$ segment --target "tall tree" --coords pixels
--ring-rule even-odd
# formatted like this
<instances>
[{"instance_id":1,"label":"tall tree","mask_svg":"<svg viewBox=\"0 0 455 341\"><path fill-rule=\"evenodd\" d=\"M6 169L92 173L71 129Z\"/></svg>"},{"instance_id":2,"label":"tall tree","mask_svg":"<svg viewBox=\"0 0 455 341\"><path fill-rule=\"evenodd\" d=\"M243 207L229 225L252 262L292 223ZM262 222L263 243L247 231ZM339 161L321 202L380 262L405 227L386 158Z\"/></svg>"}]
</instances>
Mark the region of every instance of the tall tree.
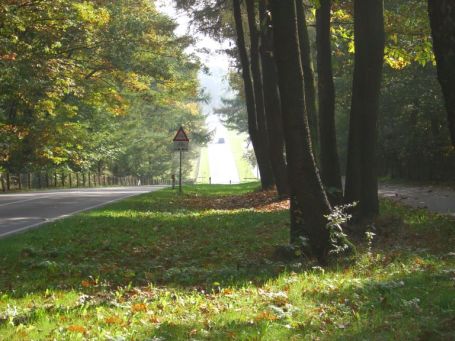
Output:
<instances>
[{"instance_id":1,"label":"tall tree","mask_svg":"<svg viewBox=\"0 0 455 341\"><path fill-rule=\"evenodd\" d=\"M262 76L262 87L267 124L267 129L269 140L269 153L278 194L285 197L289 193L287 172L284 154L284 140L282 124L280 96L279 94L276 64L273 55L273 33L271 27L271 19L267 9L267 5L265 0L259 0L260 34L261 41L260 50L260 56Z\"/></svg>"},{"instance_id":2,"label":"tall tree","mask_svg":"<svg viewBox=\"0 0 455 341\"><path fill-rule=\"evenodd\" d=\"M455 147L455 2L446 0L428 0L428 8L433 40L433 48L436 60L438 79L440 83L444 97L452 143Z\"/></svg>"},{"instance_id":3,"label":"tall tree","mask_svg":"<svg viewBox=\"0 0 455 341\"><path fill-rule=\"evenodd\" d=\"M268 125L266 120L262 79L260 63L259 44L259 33L257 23L255 0L246 0L247 18L249 31L250 49L250 62L254 93L256 114L258 140L264 153L264 167L263 172L268 172L265 174L261 174L261 178L264 177L263 183L265 188L271 187L275 184L272 164L269 151L270 150L269 137L267 133Z\"/></svg>"},{"instance_id":4,"label":"tall tree","mask_svg":"<svg viewBox=\"0 0 455 341\"><path fill-rule=\"evenodd\" d=\"M342 194L342 187L338 153L337 148L335 117L335 89L333 80L331 39L330 35L331 21L331 0L320 0L320 5L316 12L316 34L317 56L318 88L319 118L320 167L322 180L328 193L329 198L333 203L338 202Z\"/></svg>"},{"instance_id":5,"label":"tall tree","mask_svg":"<svg viewBox=\"0 0 455 341\"><path fill-rule=\"evenodd\" d=\"M266 132L264 126L262 131L259 131L257 115L257 108L255 95L255 91L252 78L249 59L245 42L245 36L243 26L240 0L233 0L233 9L237 38L237 44L242 70L242 74L244 82L248 119L248 129L255 153L261 178L262 189L268 189L274 185L273 173L268 155L268 148L261 136L267 136L262 134Z\"/></svg>"},{"instance_id":6,"label":"tall tree","mask_svg":"<svg viewBox=\"0 0 455 341\"><path fill-rule=\"evenodd\" d=\"M379 210L378 195L378 187L376 169L376 129L379 107L379 98L384 56L385 35L384 30L383 0L354 0L354 33L355 55L350 120L346 180L345 200L349 202L359 202L359 218L369 218L377 214Z\"/></svg>"},{"instance_id":7,"label":"tall tree","mask_svg":"<svg viewBox=\"0 0 455 341\"><path fill-rule=\"evenodd\" d=\"M300 55L299 40L296 11L296 4L294 0L272 0L271 4L274 39L274 49L277 66L282 107L282 111L291 198L292 203L291 216L291 242L297 242L300 236L308 238L314 254L323 262L329 252L330 242L330 235L326 226L327 221L324 215L330 214L331 208L322 185L311 148L310 136L307 113L305 103L303 70Z\"/></svg>"},{"instance_id":8,"label":"tall tree","mask_svg":"<svg viewBox=\"0 0 455 341\"><path fill-rule=\"evenodd\" d=\"M317 156L319 148L318 119L318 115L316 105L316 93L314 72L313 70L311 54L311 46L309 37L304 4L304 0L296 0L299 40L301 55L301 61L303 70L306 107L308 115L308 119L311 136L313 151Z\"/></svg>"}]
</instances>

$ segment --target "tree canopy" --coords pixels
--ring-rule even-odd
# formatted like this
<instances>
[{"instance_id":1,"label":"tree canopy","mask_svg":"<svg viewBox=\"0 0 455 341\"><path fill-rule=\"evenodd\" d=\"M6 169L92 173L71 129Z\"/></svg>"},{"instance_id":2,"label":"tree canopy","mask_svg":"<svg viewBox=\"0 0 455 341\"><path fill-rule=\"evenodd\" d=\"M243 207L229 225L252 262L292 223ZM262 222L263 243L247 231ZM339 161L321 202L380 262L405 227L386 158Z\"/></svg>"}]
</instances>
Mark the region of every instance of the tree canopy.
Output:
<instances>
[{"instance_id":1,"label":"tree canopy","mask_svg":"<svg viewBox=\"0 0 455 341\"><path fill-rule=\"evenodd\" d=\"M26 171L58 167L67 167L77 170L106 166L123 174L148 174L161 175L170 170L172 155L169 148L174 130L184 124L192 133L196 142L204 142L204 118L199 110L200 92L197 76L200 64L196 57L185 52L192 40L189 36L177 37L173 32L176 25L171 19L159 13L152 2L144 0L138 1L124 0L114 1L24 0L3 2L0 6L0 142L1 147L0 166L10 171ZM155 170L150 164L160 165Z\"/></svg>"}]
</instances>

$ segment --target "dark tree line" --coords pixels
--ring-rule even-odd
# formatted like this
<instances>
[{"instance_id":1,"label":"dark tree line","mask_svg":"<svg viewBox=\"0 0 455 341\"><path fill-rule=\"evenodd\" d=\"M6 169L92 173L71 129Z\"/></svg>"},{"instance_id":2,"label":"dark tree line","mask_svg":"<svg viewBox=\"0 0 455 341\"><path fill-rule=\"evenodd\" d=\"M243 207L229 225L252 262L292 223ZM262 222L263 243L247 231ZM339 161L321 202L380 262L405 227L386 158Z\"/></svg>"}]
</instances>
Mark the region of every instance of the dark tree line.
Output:
<instances>
[{"instance_id":1,"label":"dark tree line","mask_svg":"<svg viewBox=\"0 0 455 341\"><path fill-rule=\"evenodd\" d=\"M255 0L246 0L250 37L251 52L248 57L244 36L241 4L239 0L233 0L238 46L243 73L248 111L248 117L256 117L258 121L248 120L253 124L259 124L259 117L265 117L265 125L276 126L277 118L280 118L284 134L286 165L277 155L281 145L277 144L270 155L275 184L280 177L278 171L286 167L291 205L291 243L298 243L301 237L309 240L313 253L322 261L328 256L331 242L326 217L332 210L328 197L334 203L341 202L342 187L336 142L335 119L335 96L331 58L330 17L332 3L328 0L321 1L316 20L317 48L318 99L316 95L305 9L303 0L271 1L259 1L261 34L257 34ZM375 125L378 109L378 103L384 45L382 0L365 2L355 1L356 70L354 74L352 107L349 158L352 171L348 175L346 199L360 201L359 217L369 217L378 212L377 186L374 170ZM282 137L271 133L264 148L271 151L272 143L281 143ZM266 99L273 99L272 105L264 105ZM319 116L316 109L316 99L319 103ZM277 189L282 193L284 186L280 184ZM323 172L320 176L318 162ZM273 35L273 49L270 41Z\"/></svg>"},{"instance_id":2,"label":"dark tree line","mask_svg":"<svg viewBox=\"0 0 455 341\"><path fill-rule=\"evenodd\" d=\"M455 147L455 4L453 1L441 0L429 0L428 3L429 14L433 40L433 47L437 65L438 79L440 83L444 97L448 118L449 127L452 143Z\"/></svg>"},{"instance_id":3,"label":"dark tree line","mask_svg":"<svg viewBox=\"0 0 455 341\"><path fill-rule=\"evenodd\" d=\"M290 243L298 243L303 238L308 239L314 253L321 261L326 259L332 242L326 216L332 212L332 205L357 202L357 206L352 212L359 222L368 221L379 213L377 168L376 164L377 134L381 87L385 51L384 0L356 0L337 3L337 7L353 4L354 64L351 87L351 98L348 131L346 182L343 190L337 143L335 112L336 96L334 82L331 21L333 4L331 0L318 0L315 22L316 38L316 53L312 53L306 18L309 14L309 3L303 0L219 0L216 5L208 6L208 12L212 13L217 5L223 11L232 11L235 24L233 33L236 38L248 117L248 129L257 159L263 190L275 186L281 196L289 195L291 203L290 216L291 224ZM455 71L455 6L450 1L438 0L429 0L428 5L434 43L434 51L438 68L438 76L444 95L452 139L455 140L455 98L454 93ZM198 0L180 0L181 7L188 9ZM313 61L314 55L317 68L313 71Z\"/></svg>"}]
</instances>

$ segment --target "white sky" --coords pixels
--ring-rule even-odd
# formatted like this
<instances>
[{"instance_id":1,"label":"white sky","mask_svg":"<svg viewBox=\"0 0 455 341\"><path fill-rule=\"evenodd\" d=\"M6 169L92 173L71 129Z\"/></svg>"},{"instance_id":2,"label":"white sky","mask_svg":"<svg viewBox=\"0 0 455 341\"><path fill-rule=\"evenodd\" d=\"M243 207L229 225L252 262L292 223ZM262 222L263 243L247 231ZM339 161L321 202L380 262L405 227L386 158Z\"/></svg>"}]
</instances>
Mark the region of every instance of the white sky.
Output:
<instances>
[{"instance_id":1,"label":"white sky","mask_svg":"<svg viewBox=\"0 0 455 341\"><path fill-rule=\"evenodd\" d=\"M218 50L223 49L223 45L208 37L199 33L190 30L189 19L185 12L176 11L173 0L156 0L157 9L174 19L179 25L175 31L176 35L183 35L189 33L198 40L194 48L189 48L189 52L195 52L201 60L209 69L209 74L205 74L200 71L199 78L202 86L210 96L210 103L204 105L203 109L205 113L209 114L217 107L221 106L221 97L225 97L229 92L229 86L226 77L229 67L229 60L228 56ZM201 53L197 51L200 49L205 49L209 51L208 53Z\"/></svg>"}]
</instances>

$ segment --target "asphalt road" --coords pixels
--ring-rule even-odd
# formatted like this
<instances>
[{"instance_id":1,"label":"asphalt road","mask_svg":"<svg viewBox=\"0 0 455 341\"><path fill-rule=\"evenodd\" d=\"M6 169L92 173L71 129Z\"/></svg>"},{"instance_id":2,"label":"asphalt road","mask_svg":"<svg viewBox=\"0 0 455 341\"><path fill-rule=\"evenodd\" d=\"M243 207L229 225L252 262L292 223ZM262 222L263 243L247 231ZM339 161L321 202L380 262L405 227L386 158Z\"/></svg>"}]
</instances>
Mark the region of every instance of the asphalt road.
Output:
<instances>
[{"instance_id":1,"label":"asphalt road","mask_svg":"<svg viewBox=\"0 0 455 341\"><path fill-rule=\"evenodd\" d=\"M380 184L379 194L384 197L397 201L416 208L425 208L431 211L448 215L455 217L455 190L448 188L443 188L428 186L414 186L404 185Z\"/></svg>"},{"instance_id":2,"label":"asphalt road","mask_svg":"<svg viewBox=\"0 0 455 341\"><path fill-rule=\"evenodd\" d=\"M208 154L210 174L212 184L238 184L240 181L238 172L234 157L231 149L226 128L219 122L215 125L216 133L211 143L208 144Z\"/></svg>"},{"instance_id":3,"label":"asphalt road","mask_svg":"<svg viewBox=\"0 0 455 341\"><path fill-rule=\"evenodd\" d=\"M118 187L64 190L45 191L25 193L5 194L0 195L0 238L22 231L87 210L99 207L115 201L139 194L151 192L164 188L166 186L142 186L138 187Z\"/></svg>"}]
</instances>

